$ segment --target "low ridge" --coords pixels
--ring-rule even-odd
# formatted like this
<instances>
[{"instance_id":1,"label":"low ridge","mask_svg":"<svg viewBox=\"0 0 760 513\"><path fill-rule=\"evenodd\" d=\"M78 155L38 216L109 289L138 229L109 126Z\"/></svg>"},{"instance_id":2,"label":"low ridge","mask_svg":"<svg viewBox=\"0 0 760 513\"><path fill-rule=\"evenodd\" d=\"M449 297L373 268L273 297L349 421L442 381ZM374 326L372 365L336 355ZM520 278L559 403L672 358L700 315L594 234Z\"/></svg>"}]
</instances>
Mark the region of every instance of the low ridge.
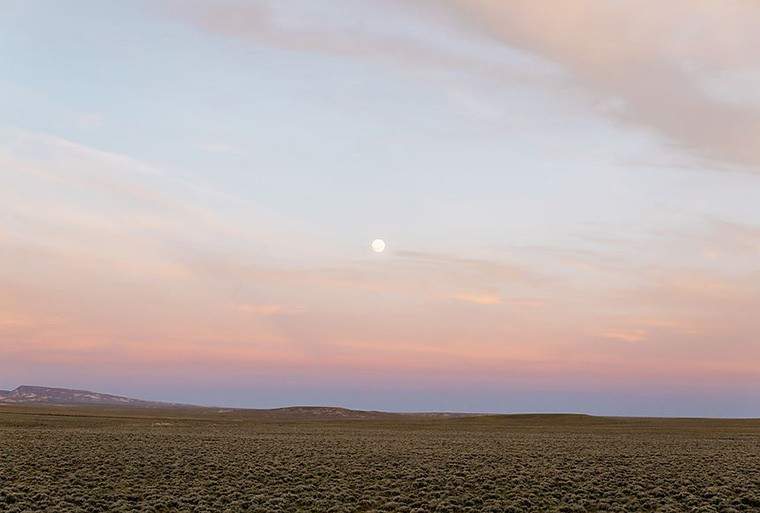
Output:
<instances>
[{"instance_id":1,"label":"low ridge","mask_svg":"<svg viewBox=\"0 0 760 513\"><path fill-rule=\"evenodd\" d=\"M172 404L147 401L114 395L81 390L61 388L22 385L11 391L0 391L0 404L51 404L56 405L79 404L137 406L166 406Z\"/></svg>"},{"instance_id":2,"label":"low ridge","mask_svg":"<svg viewBox=\"0 0 760 513\"><path fill-rule=\"evenodd\" d=\"M0 405L13 405L96 406L150 408L190 408L221 413L251 415L266 419L301 420L322 420L383 419L409 417L436 418L448 418L477 416L481 414L443 412L401 413L357 410L331 406L293 406L269 409L235 408L220 409L216 407L141 400L122 396L75 389L22 385L11 391L0 390Z\"/></svg>"}]
</instances>

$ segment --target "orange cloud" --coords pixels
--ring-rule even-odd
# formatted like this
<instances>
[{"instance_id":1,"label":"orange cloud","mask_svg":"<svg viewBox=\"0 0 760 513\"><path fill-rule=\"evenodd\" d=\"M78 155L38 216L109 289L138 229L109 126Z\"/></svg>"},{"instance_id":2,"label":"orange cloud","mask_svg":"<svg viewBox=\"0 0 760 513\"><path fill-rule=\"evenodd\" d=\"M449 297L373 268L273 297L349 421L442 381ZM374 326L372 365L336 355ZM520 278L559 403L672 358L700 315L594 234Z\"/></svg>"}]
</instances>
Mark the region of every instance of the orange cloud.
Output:
<instances>
[{"instance_id":1,"label":"orange cloud","mask_svg":"<svg viewBox=\"0 0 760 513\"><path fill-rule=\"evenodd\" d=\"M299 309L293 308L278 304L241 304L236 307L238 311L266 317L296 313L300 310Z\"/></svg>"},{"instance_id":2,"label":"orange cloud","mask_svg":"<svg viewBox=\"0 0 760 513\"><path fill-rule=\"evenodd\" d=\"M617 340L627 342L640 342L647 339L647 334L645 330L641 329L637 329L635 330L627 330L607 331L602 333L601 336L608 339Z\"/></svg>"},{"instance_id":3,"label":"orange cloud","mask_svg":"<svg viewBox=\"0 0 760 513\"><path fill-rule=\"evenodd\" d=\"M502 299L498 294L490 293L458 293L451 297L460 301L482 305L495 305L502 304Z\"/></svg>"}]
</instances>

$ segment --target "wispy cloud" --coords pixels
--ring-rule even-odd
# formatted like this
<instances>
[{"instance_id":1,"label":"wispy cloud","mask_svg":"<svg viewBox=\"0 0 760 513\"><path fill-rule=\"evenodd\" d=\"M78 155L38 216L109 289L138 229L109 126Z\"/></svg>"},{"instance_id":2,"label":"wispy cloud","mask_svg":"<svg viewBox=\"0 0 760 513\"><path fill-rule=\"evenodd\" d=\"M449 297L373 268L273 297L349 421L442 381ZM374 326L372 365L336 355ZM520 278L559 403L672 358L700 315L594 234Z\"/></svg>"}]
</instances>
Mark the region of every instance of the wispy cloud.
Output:
<instances>
[{"instance_id":1,"label":"wispy cloud","mask_svg":"<svg viewBox=\"0 0 760 513\"><path fill-rule=\"evenodd\" d=\"M243 313L266 317L294 314L299 312L300 309L279 304L241 304L236 306L237 310Z\"/></svg>"},{"instance_id":2,"label":"wispy cloud","mask_svg":"<svg viewBox=\"0 0 760 513\"><path fill-rule=\"evenodd\" d=\"M754 93L760 89L760 69L755 54L760 42L756 27L760 21L760 6L744 1L677 0L662 2L571 0L547 8L544 3L531 1L456 0L410 3L364 0L343 5L351 12L337 21L326 11L298 2L292 4L223 2L210 4L201 2L165 3L165 12L212 34L304 52L318 52L364 59L379 59L401 65L428 66L460 72L465 70L498 83L529 79L557 95L566 95L570 86L587 98L588 114L605 117L661 135L669 147L718 169L730 166L760 167L760 151L755 141L760 137L760 106ZM426 24L436 30L416 31L403 28ZM554 73L549 62L566 73ZM402 17L393 23L393 14Z\"/></svg>"},{"instance_id":3,"label":"wispy cloud","mask_svg":"<svg viewBox=\"0 0 760 513\"><path fill-rule=\"evenodd\" d=\"M526 0L503 2L487 0L452 0L448 3L463 13L473 26L506 45L519 48L552 61L570 72L575 84L601 103L615 102L616 108L600 110L601 114L657 132L694 157L726 164L746 166L756 170L760 165L760 150L755 142L760 135L760 106L755 102L735 100L747 95L713 93L717 91L757 90L760 86L756 50L760 45L760 36L755 28L760 22L760 6L742 1L679 0L659 2L572 0L548 7L543 3Z\"/></svg>"},{"instance_id":4,"label":"wispy cloud","mask_svg":"<svg viewBox=\"0 0 760 513\"><path fill-rule=\"evenodd\" d=\"M502 282L514 283L519 282L523 283L528 282L537 283L549 279L543 273L522 263L504 258L500 259L471 258L445 254L406 250L395 252L396 256L412 265L444 270L455 269L488 279L493 283Z\"/></svg>"},{"instance_id":5,"label":"wispy cloud","mask_svg":"<svg viewBox=\"0 0 760 513\"><path fill-rule=\"evenodd\" d=\"M439 32L429 30L421 35L419 27L432 12L397 0L379 2L372 0L361 0L354 2L340 2L330 6L319 6L303 1L284 3L266 0L255 3L228 1L210 3L199 1L181 2L163 1L162 11L168 15L184 20L201 29L222 36L262 43L281 48L292 50L358 57L380 58L401 63L424 63L431 65L472 64L472 59L478 57L476 44L453 44L445 38L457 29L447 23L438 26ZM435 11L441 22L446 20L446 12ZM344 16L333 16L340 11Z\"/></svg>"},{"instance_id":6,"label":"wispy cloud","mask_svg":"<svg viewBox=\"0 0 760 513\"><path fill-rule=\"evenodd\" d=\"M632 378L648 372L664 358L677 368L678 379L686 379L704 368L742 368L746 360L760 356L755 334L760 330L754 311L760 309L755 244L760 240L754 225L704 219L701 227L638 241L596 240L597 251L546 247L482 253L479 257L426 251L395 251L382 258L332 258L326 262L304 257L290 264L256 252L273 230L293 240L277 254L288 255L310 237L307 232L287 232L282 221L218 207L221 200L144 163L47 136L26 133L0 139L0 163L3 167L0 209L4 222L0 246L0 345L7 356L0 366L39 358L72 366L108 361L115 366L126 361L147 367L175 360L188 367L208 363L204 368L259 366L315 372L326 369L354 372L381 364L397 373L446 368L464 375L518 373L525 361L541 375L566 375L596 364ZM715 266L698 255L702 247L718 247L718 261L741 265ZM674 256L640 261L643 254ZM556 363L569 354L575 355L564 367Z\"/></svg>"},{"instance_id":7,"label":"wispy cloud","mask_svg":"<svg viewBox=\"0 0 760 513\"><path fill-rule=\"evenodd\" d=\"M468 293L459 293L452 295L452 298L460 301L482 305L495 305L502 304L502 299L498 294L490 293Z\"/></svg>"},{"instance_id":8,"label":"wispy cloud","mask_svg":"<svg viewBox=\"0 0 760 513\"><path fill-rule=\"evenodd\" d=\"M621 330L605 331L600 335L604 338L626 342L639 342L644 340L647 338L647 334L645 330L637 329L635 330L627 330L623 331Z\"/></svg>"}]
</instances>

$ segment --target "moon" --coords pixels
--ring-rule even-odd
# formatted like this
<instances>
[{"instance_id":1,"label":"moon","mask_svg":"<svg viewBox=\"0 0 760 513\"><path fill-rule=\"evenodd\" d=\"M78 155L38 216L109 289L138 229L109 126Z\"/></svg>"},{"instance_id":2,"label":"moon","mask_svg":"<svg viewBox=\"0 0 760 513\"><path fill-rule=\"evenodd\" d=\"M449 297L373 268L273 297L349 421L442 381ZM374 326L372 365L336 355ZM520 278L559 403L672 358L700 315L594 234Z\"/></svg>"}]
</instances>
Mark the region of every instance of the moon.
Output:
<instances>
[{"instance_id":1,"label":"moon","mask_svg":"<svg viewBox=\"0 0 760 513\"><path fill-rule=\"evenodd\" d=\"M372 250L376 253L381 253L385 250L386 246L386 244L384 240L380 239L376 239L374 240L373 240L370 246Z\"/></svg>"}]
</instances>

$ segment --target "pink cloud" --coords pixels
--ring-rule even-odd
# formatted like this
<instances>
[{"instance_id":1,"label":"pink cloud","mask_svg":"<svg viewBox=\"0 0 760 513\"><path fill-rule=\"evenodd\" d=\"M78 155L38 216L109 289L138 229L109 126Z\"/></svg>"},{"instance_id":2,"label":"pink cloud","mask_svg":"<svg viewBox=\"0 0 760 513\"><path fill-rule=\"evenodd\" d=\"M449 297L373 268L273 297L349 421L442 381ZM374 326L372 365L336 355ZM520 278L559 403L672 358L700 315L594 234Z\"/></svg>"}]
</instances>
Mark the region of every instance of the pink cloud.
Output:
<instances>
[{"instance_id":1,"label":"pink cloud","mask_svg":"<svg viewBox=\"0 0 760 513\"><path fill-rule=\"evenodd\" d=\"M724 2L681 0L654 2L571 0L547 7L545 3L526 0L504 2L491 0L451 0L450 5L463 13L474 27L506 45L517 47L555 62L571 73L574 83L601 102L615 101L619 108L599 112L621 121L656 131L694 156L754 168L760 165L760 152L754 142L760 134L760 106L746 102L739 105L721 100L707 90L704 83L717 73L728 70L759 70L755 56L760 40L756 27L760 20L760 8L751 2L731 1ZM744 80L753 80L756 75L743 74Z\"/></svg>"},{"instance_id":2,"label":"pink cloud","mask_svg":"<svg viewBox=\"0 0 760 513\"><path fill-rule=\"evenodd\" d=\"M303 52L318 52L355 58L380 60L407 67L426 66L467 72L500 83L529 79L541 87L566 96L569 84L588 98L589 112L656 133L690 156L714 162L716 167L740 165L755 169L760 163L760 151L755 143L760 132L760 102L724 100L744 97L739 92L759 90L760 67L755 57L760 41L756 27L760 21L760 8L748 1L679 0L656 2L570 0L552 6L529 0L452 0L414 4L365 0L354 3L353 17L362 23L331 23L329 10L311 18L296 8L298 22L290 22L275 3L261 2L254 5L232 2L205 4L198 2L169 3L165 12L211 34ZM489 59L486 52L458 51L433 39L393 30L393 22L381 23L372 14L379 10L391 13L402 12L419 24L423 20L447 33L448 40L479 41L481 50L485 40L522 56L522 64L533 61L530 67ZM568 74L545 73L546 62L555 63ZM525 69L537 70L531 78Z\"/></svg>"},{"instance_id":3,"label":"pink cloud","mask_svg":"<svg viewBox=\"0 0 760 513\"><path fill-rule=\"evenodd\" d=\"M502 299L498 294L490 293L459 293L453 295L452 298L460 301L482 305L495 305L502 304Z\"/></svg>"}]
</instances>

